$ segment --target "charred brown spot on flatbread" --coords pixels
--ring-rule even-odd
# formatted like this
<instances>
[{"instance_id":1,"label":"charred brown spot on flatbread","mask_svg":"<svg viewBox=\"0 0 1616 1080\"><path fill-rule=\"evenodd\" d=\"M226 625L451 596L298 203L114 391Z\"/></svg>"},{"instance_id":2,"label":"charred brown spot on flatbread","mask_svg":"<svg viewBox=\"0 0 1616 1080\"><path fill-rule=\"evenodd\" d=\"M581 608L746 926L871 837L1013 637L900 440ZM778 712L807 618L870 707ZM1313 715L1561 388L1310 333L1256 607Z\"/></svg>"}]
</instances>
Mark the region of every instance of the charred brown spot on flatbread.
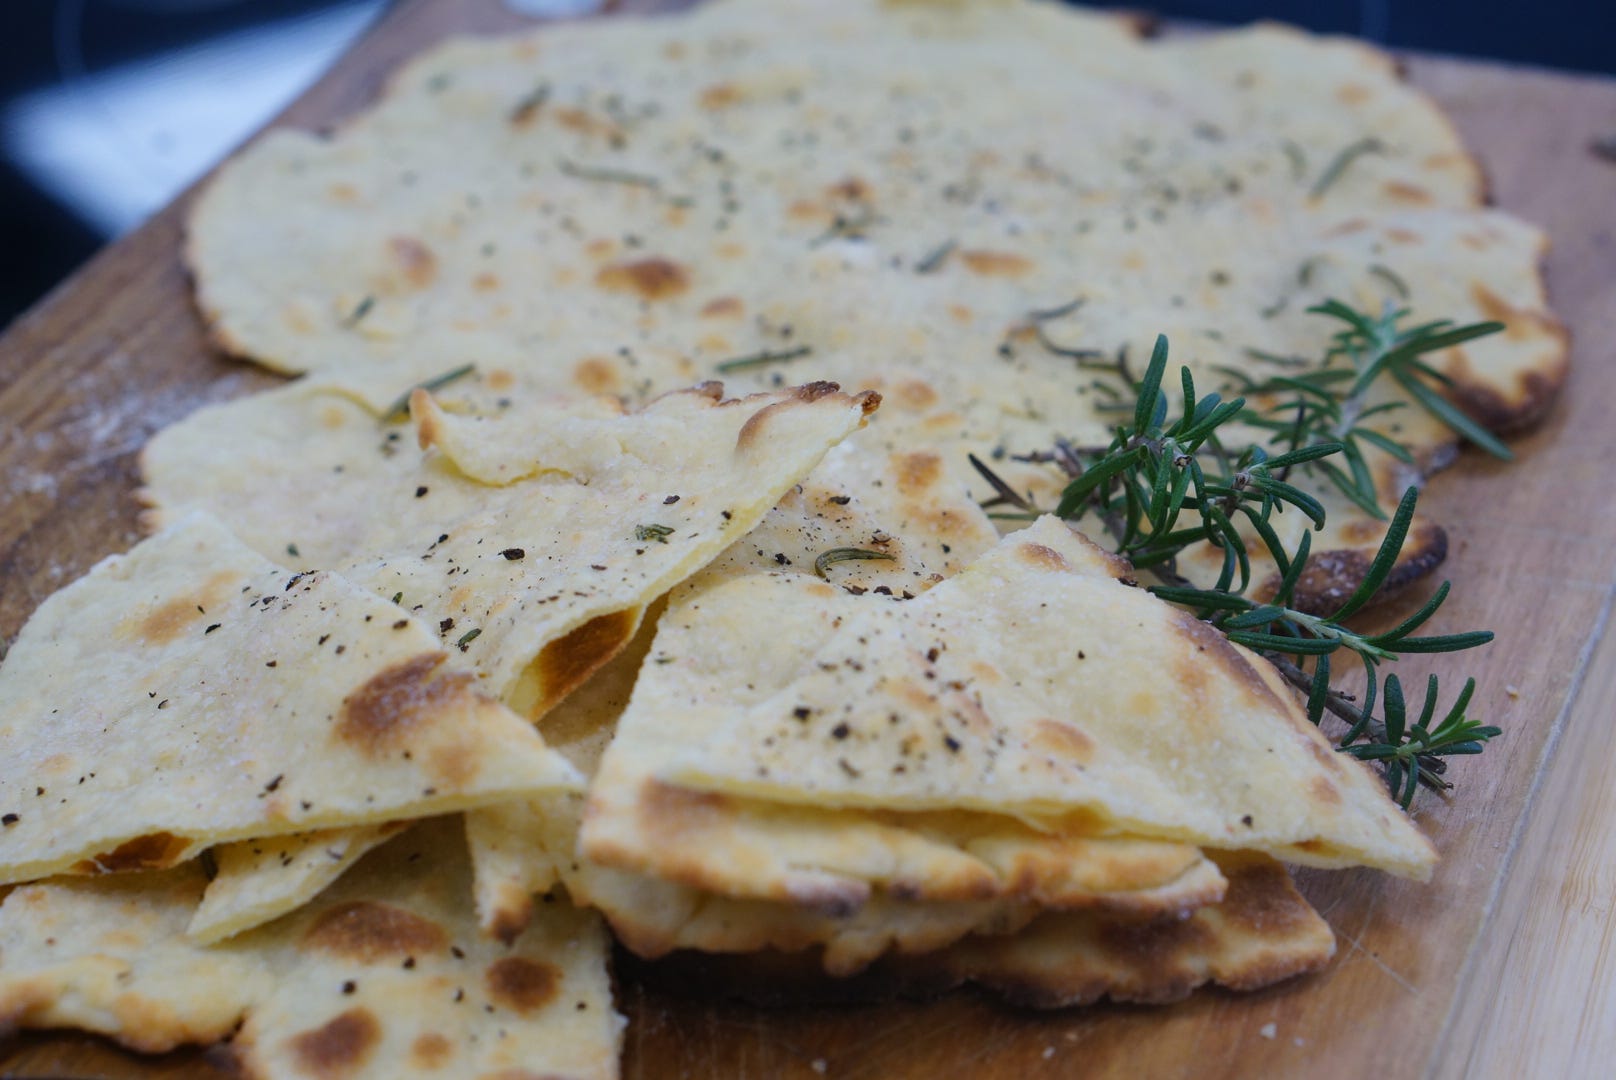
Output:
<instances>
[{"instance_id":1,"label":"charred brown spot on flatbread","mask_svg":"<svg viewBox=\"0 0 1616 1080\"><path fill-rule=\"evenodd\" d=\"M987 250L967 250L959 253L959 258L971 272L984 276L1017 277L1025 275L1033 269L1034 263L1026 257L1015 253L1002 252Z\"/></svg>"},{"instance_id":2,"label":"charred brown spot on flatbread","mask_svg":"<svg viewBox=\"0 0 1616 1080\"><path fill-rule=\"evenodd\" d=\"M703 88L698 97L698 104L703 109L713 111L729 108L741 103L744 99L742 91L731 83L720 83Z\"/></svg>"},{"instance_id":3,"label":"charred brown spot on flatbread","mask_svg":"<svg viewBox=\"0 0 1616 1080\"><path fill-rule=\"evenodd\" d=\"M544 646L534 663L543 695L541 704L547 706L560 700L577 687L621 649L631 637L638 622L638 610L626 609L596 616Z\"/></svg>"},{"instance_id":4,"label":"charred brown spot on flatbread","mask_svg":"<svg viewBox=\"0 0 1616 1080\"><path fill-rule=\"evenodd\" d=\"M168 832L157 832L128 839L110 851L98 854L75 865L74 872L84 874L111 873L169 868L177 864L191 848L191 841Z\"/></svg>"},{"instance_id":5,"label":"charred brown spot on flatbread","mask_svg":"<svg viewBox=\"0 0 1616 1080\"><path fill-rule=\"evenodd\" d=\"M595 277L597 285L608 291L630 293L645 301L657 301L671 299L688 291L691 279L689 270L681 264L659 255L629 262L612 264L602 268Z\"/></svg>"},{"instance_id":6,"label":"charred brown spot on flatbread","mask_svg":"<svg viewBox=\"0 0 1616 1080\"><path fill-rule=\"evenodd\" d=\"M1309 782L1308 789L1311 795L1320 803L1341 804L1343 800L1340 790L1327 776L1316 776Z\"/></svg>"},{"instance_id":7,"label":"charred brown spot on flatbread","mask_svg":"<svg viewBox=\"0 0 1616 1080\"><path fill-rule=\"evenodd\" d=\"M919 411L935 405L939 400L939 396L935 389L928 383L918 379L906 379L898 382L893 388L894 399L904 408Z\"/></svg>"},{"instance_id":8,"label":"charred brown spot on flatbread","mask_svg":"<svg viewBox=\"0 0 1616 1080\"><path fill-rule=\"evenodd\" d=\"M827 194L833 198L851 201L862 202L869 201L873 196L873 190L865 180L857 177L847 177L827 188Z\"/></svg>"},{"instance_id":9,"label":"charred brown spot on flatbread","mask_svg":"<svg viewBox=\"0 0 1616 1080\"><path fill-rule=\"evenodd\" d=\"M447 1037L435 1032L421 1033L412 1043L410 1051L411 1063L421 1068L430 1070L441 1068L453 1054L453 1045Z\"/></svg>"},{"instance_id":10,"label":"charred brown spot on flatbread","mask_svg":"<svg viewBox=\"0 0 1616 1080\"><path fill-rule=\"evenodd\" d=\"M565 129L584 135L602 135L609 136L620 133L615 123L580 108L572 107L563 107L555 110L553 115L557 123Z\"/></svg>"},{"instance_id":11,"label":"charred brown spot on flatbread","mask_svg":"<svg viewBox=\"0 0 1616 1080\"><path fill-rule=\"evenodd\" d=\"M381 1027L374 1014L366 1008L354 1008L343 1012L321 1027L293 1036L291 1040L292 1057L300 1071L319 1080L340 1080L357 1072L366 1062L381 1039Z\"/></svg>"},{"instance_id":12,"label":"charred brown spot on flatbread","mask_svg":"<svg viewBox=\"0 0 1616 1080\"><path fill-rule=\"evenodd\" d=\"M722 296L709 301L700 309L700 316L707 318L736 318L744 314L745 307L743 301L733 296Z\"/></svg>"},{"instance_id":13,"label":"charred brown spot on flatbread","mask_svg":"<svg viewBox=\"0 0 1616 1080\"><path fill-rule=\"evenodd\" d=\"M378 673L346 698L334 730L336 738L369 757L387 754L402 746L416 730L434 723L459 699L475 697L474 676L464 672L438 672L448 655L440 651L421 654Z\"/></svg>"},{"instance_id":14,"label":"charred brown spot on flatbread","mask_svg":"<svg viewBox=\"0 0 1616 1080\"><path fill-rule=\"evenodd\" d=\"M907 495L919 495L930 489L943 475L943 462L940 455L931 451L914 451L895 455L893 461L895 466L896 480L900 493Z\"/></svg>"},{"instance_id":15,"label":"charred brown spot on flatbread","mask_svg":"<svg viewBox=\"0 0 1616 1080\"><path fill-rule=\"evenodd\" d=\"M1381 187L1384 193L1391 201L1411 206L1429 206L1435 201L1430 192L1424 188L1402 181L1386 181Z\"/></svg>"},{"instance_id":16,"label":"charred brown spot on flatbread","mask_svg":"<svg viewBox=\"0 0 1616 1080\"><path fill-rule=\"evenodd\" d=\"M493 907L486 929L495 939L507 945L512 944L531 923L534 911L533 898L523 890L506 890Z\"/></svg>"},{"instance_id":17,"label":"charred brown spot on flatbread","mask_svg":"<svg viewBox=\"0 0 1616 1080\"><path fill-rule=\"evenodd\" d=\"M384 903L368 901L355 901L333 907L321 914L305 934L303 941L305 947L364 964L413 956L442 954L448 947L447 935L438 925L407 910Z\"/></svg>"},{"instance_id":18,"label":"charred brown spot on flatbread","mask_svg":"<svg viewBox=\"0 0 1616 1080\"><path fill-rule=\"evenodd\" d=\"M592 394L604 394L615 393L620 390L622 382L617 365L612 360L602 357L586 357L578 362L573 368L573 378L579 387Z\"/></svg>"},{"instance_id":19,"label":"charred brown spot on flatbread","mask_svg":"<svg viewBox=\"0 0 1616 1080\"><path fill-rule=\"evenodd\" d=\"M421 240L406 236L395 236L389 239L388 248L391 259L408 284L416 288L424 288L432 284L437 275L437 257Z\"/></svg>"},{"instance_id":20,"label":"charred brown spot on flatbread","mask_svg":"<svg viewBox=\"0 0 1616 1080\"><path fill-rule=\"evenodd\" d=\"M139 619L133 628L135 634L140 640L155 645L162 645L176 640L189 629L207 619L207 610L227 598L240 579L233 574L221 573L213 576L195 593L177 597L161 604Z\"/></svg>"},{"instance_id":21,"label":"charred brown spot on flatbread","mask_svg":"<svg viewBox=\"0 0 1616 1080\"><path fill-rule=\"evenodd\" d=\"M1036 721L1032 742L1035 747L1057 756L1062 759L1084 765L1092 760L1096 747L1093 739L1076 726L1066 722L1046 718Z\"/></svg>"},{"instance_id":22,"label":"charred brown spot on flatbread","mask_svg":"<svg viewBox=\"0 0 1616 1080\"><path fill-rule=\"evenodd\" d=\"M552 965L517 956L500 959L489 966L485 973L485 988L492 1001L521 1015L525 1015L538 1011L555 998L561 973Z\"/></svg>"},{"instance_id":23,"label":"charred brown spot on flatbread","mask_svg":"<svg viewBox=\"0 0 1616 1080\"><path fill-rule=\"evenodd\" d=\"M642 818L648 826L659 832L679 832L691 828L704 826L716 820L720 812L729 805L730 800L722 794L694 790L651 780L647 785L644 796L641 800Z\"/></svg>"},{"instance_id":24,"label":"charred brown spot on flatbread","mask_svg":"<svg viewBox=\"0 0 1616 1080\"><path fill-rule=\"evenodd\" d=\"M1067 571L1071 566L1061 553L1045 545L1033 543L1019 544L1016 550L1018 557L1025 563L1040 570L1055 571Z\"/></svg>"},{"instance_id":25,"label":"charred brown spot on flatbread","mask_svg":"<svg viewBox=\"0 0 1616 1080\"><path fill-rule=\"evenodd\" d=\"M1313 553L1298 582L1292 606L1310 614L1326 615L1338 609L1362 581L1374 557L1373 549L1341 549ZM1441 527L1431 522L1416 522L1410 529L1397 563L1377 594L1377 603L1389 600L1429 574L1445 560L1448 547L1447 535ZM1272 596L1279 583L1277 572L1263 582L1256 594L1265 597Z\"/></svg>"}]
</instances>

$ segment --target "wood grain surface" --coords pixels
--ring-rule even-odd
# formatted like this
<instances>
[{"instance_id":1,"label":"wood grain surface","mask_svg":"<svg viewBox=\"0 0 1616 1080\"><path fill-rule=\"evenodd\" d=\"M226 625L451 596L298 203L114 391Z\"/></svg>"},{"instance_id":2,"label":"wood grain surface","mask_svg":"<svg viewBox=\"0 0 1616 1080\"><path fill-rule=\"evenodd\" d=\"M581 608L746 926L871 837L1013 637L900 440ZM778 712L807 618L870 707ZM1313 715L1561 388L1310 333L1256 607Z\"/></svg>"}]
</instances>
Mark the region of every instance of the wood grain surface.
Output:
<instances>
[{"instance_id":1,"label":"wood grain surface","mask_svg":"<svg viewBox=\"0 0 1616 1080\"><path fill-rule=\"evenodd\" d=\"M838 1077L1281 1076L1606 1076L1616 1053L1616 731L1616 643L1604 636L1616 573L1616 424L1616 165L1588 152L1593 137L1616 133L1616 82L1410 56L1409 75L1448 110L1489 173L1496 202L1550 231L1550 295L1576 340L1571 385L1546 425L1515 443L1520 461L1509 466L1467 456L1432 486L1421 510L1448 525L1454 542L1445 572L1456 584L1444 628L1493 627L1499 639L1482 657L1433 658L1431 670L1477 669L1479 712L1506 730L1501 745L1453 769L1459 792L1449 801L1422 794L1416 817L1444 855L1434 881L1422 886L1367 872L1302 874L1303 888L1336 930L1340 953L1325 973L1247 996L1208 991L1167 1009L1106 1006L1048 1014L1014 1011L970 992L928 1002L768 1011L714 1000L655 971L628 965L619 974L620 1005L629 1017L625 1077ZM135 453L151 433L205 403L248 393L280 381L210 352L192 307L178 254L186 198L102 253L0 338L0 642L9 642L30 611L49 593L136 539ZM374 97L395 62L453 30L498 30L523 23L493 0L405 0L279 122L327 125ZM0 1077L186 1078L224 1076L220 1057L197 1052L141 1060L84 1035L0 1035Z\"/></svg>"}]
</instances>

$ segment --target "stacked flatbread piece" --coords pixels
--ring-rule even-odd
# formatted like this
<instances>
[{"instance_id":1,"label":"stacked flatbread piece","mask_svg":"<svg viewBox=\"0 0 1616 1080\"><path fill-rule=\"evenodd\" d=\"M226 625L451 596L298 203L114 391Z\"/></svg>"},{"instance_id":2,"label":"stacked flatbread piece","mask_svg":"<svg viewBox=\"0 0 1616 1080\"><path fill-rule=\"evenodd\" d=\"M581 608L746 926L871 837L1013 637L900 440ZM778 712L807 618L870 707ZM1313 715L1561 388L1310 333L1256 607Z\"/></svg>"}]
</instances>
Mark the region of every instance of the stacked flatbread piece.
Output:
<instances>
[{"instance_id":1,"label":"stacked flatbread piece","mask_svg":"<svg viewBox=\"0 0 1616 1080\"><path fill-rule=\"evenodd\" d=\"M1126 569L1052 518L1001 539L963 480L973 450L1042 500L1060 478L1012 458L1063 437L1103 442L1115 391L1073 358L1139 356L1162 331L1205 388L1262 356L1320 356L1330 329L1303 309L1328 296L1460 319L1503 318L1509 332L1439 357L1455 399L1500 431L1534 420L1564 376L1564 335L1544 309L1535 230L1480 206L1480 176L1442 117L1369 50L1267 27L1179 42L1140 42L1128 21L1035 3L721 2L675 18L605 20L503 41L450 41L401 70L381 102L331 137L271 132L226 166L197 205L188 243L202 311L223 346L300 380L198 413L154 438L143 457L151 539L45 603L0 669L1 726L29 763L0 793L0 903L0 1026L81 1026L146 1050L228 1036L254 1075L613 1075L622 1024L610 1004L605 923L636 953L784 954L887 991L977 981L1032 1004L1174 999L1207 981L1248 989L1324 965L1334 941L1275 860L1428 876L1435 854L1362 767L1332 752L1267 664L1135 587ZM1348 585L1383 527L1332 503L1316 596ZM1417 462L1373 461L1383 498L1451 457L1451 436L1404 409L1395 432ZM1404 551L1405 578L1440 562L1442 530L1426 525Z\"/></svg>"}]
</instances>

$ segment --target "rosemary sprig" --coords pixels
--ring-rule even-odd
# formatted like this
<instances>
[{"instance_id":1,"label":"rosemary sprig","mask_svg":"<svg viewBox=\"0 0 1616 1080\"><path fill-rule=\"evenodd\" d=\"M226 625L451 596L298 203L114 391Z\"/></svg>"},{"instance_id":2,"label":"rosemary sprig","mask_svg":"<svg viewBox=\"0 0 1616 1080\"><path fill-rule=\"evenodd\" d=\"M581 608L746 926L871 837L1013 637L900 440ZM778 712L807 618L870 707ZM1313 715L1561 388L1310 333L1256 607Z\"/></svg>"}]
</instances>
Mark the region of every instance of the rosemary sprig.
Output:
<instances>
[{"instance_id":1,"label":"rosemary sprig","mask_svg":"<svg viewBox=\"0 0 1616 1080\"><path fill-rule=\"evenodd\" d=\"M1136 383L1131 422L1120 426L1108 446L1085 450L1058 439L1054 450L1021 459L1056 463L1070 479L1054 512L1070 521L1096 515L1116 550L1158 580L1149 589L1163 599L1187 608L1235 642L1270 658L1283 677L1308 693L1308 719L1322 727L1327 717L1346 726L1335 738L1342 752L1383 765L1392 794L1407 808L1419 784L1445 789L1445 757L1476 753L1501 732L1466 715L1476 685L1472 678L1437 722L1440 688L1434 675L1413 723L1399 679L1382 670L1406 654L1462 651L1489 643L1491 631L1417 636L1450 595L1446 582L1415 612L1387 631L1367 632L1348 626L1390 578L1412 523L1419 495L1413 487L1404 492L1370 567L1349 597L1328 614L1300 608L1295 597L1310 558L1311 532L1290 548L1281 540L1273 518L1289 507L1322 528L1326 511L1316 497L1288 480L1289 471L1311 469L1360 482L1352 450L1361 439L1409 461L1408 450L1359 423L1384 406L1366 406L1364 394L1377 378L1441 379L1417 357L1496 330L1495 323L1456 328L1445 322L1400 329L1401 310L1373 319L1332 300L1314 310L1345 323L1321 368L1246 383L1261 394L1291 393L1296 400L1266 413L1213 393L1199 398L1189 369L1180 369L1182 413L1174 420L1164 386L1169 343L1159 336L1145 375ZM1218 580L1211 588L1196 587L1177 572L1177 558L1187 547L1208 543L1223 554ZM1042 512L974 455L970 461L995 490L986 506L1010 505L1015 510L994 516L1030 518ZM1247 535L1256 535L1277 566L1280 584L1262 601L1246 595L1253 583ZM1332 660L1343 650L1362 664L1368 681L1362 703L1332 688ZM1268 446L1234 444L1236 431L1276 431Z\"/></svg>"},{"instance_id":2,"label":"rosemary sprig","mask_svg":"<svg viewBox=\"0 0 1616 1080\"><path fill-rule=\"evenodd\" d=\"M676 531L671 527L659 524L652 523L636 525L634 532L635 539L640 542L648 542L653 541L666 544L668 537Z\"/></svg>"},{"instance_id":3,"label":"rosemary sprig","mask_svg":"<svg viewBox=\"0 0 1616 1080\"><path fill-rule=\"evenodd\" d=\"M775 363L790 361L812 354L812 346L803 345L791 349L777 351L765 350L720 362L715 365L715 370L720 373L727 373Z\"/></svg>"},{"instance_id":4,"label":"rosemary sprig","mask_svg":"<svg viewBox=\"0 0 1616 1080\"><path fill-rule=\"evenodd\" d=\"M406 391L378 418L383 424L410 416L409 400L417 388L434 392L474 372L476 364L468 363L415 385Z\"/></svg>"}]
</instances>

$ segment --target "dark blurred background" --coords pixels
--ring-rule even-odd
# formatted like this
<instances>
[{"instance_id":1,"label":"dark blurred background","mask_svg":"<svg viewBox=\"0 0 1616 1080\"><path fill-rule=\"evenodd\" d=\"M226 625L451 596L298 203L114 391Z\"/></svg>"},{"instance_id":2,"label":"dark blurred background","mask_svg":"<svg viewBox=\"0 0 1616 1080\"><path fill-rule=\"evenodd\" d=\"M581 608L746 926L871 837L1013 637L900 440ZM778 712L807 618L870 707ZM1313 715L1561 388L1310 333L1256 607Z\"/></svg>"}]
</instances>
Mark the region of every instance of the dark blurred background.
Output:
<instances>
[{"instance_id":1,"label":"dark blurred background","mask_svg":"<svg viewBox=\"0 0 1616 1080\"><path fill-rule=\"evenodd\" d=\"M6 324L107 241L133 228L292 98L384 9L388 0L0 0L0 325ZM1608 74L1616 73L1616 0L1482 0L1464 4L1432 0L1187 0L1146 2L1123 5L1212 23L1276 18L1324 31L1356 34L1387 45ZM534 13L580 13L598 5L592 0L504 0L511 8Z\"/></svg>"}]
</instances>

